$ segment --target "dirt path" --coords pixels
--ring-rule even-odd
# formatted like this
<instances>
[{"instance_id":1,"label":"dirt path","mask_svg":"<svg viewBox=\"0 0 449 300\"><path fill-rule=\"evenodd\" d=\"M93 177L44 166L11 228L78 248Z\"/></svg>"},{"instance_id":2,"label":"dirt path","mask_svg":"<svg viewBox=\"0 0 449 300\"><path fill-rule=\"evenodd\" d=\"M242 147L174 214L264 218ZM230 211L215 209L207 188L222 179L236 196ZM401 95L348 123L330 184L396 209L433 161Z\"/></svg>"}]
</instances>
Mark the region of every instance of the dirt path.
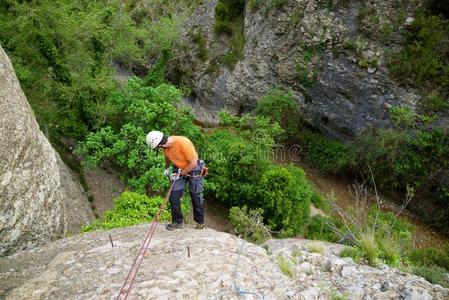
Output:
<instances>
[{"instance_id":1,"label":"dirt path","mask_svg":"<svg viewBox=\"0 0 449 300\"><path fill-rule=\"evenodd\" d=\"M89 195L94 197L94 204L95 210L101 220L105 211L113 209L113 199L117 198L125 189L124 183L119 179L117 175L108 172L99 168L89 171L85 171L85 178L87 183L89 187Z\"/></svg>"}]
</instances>

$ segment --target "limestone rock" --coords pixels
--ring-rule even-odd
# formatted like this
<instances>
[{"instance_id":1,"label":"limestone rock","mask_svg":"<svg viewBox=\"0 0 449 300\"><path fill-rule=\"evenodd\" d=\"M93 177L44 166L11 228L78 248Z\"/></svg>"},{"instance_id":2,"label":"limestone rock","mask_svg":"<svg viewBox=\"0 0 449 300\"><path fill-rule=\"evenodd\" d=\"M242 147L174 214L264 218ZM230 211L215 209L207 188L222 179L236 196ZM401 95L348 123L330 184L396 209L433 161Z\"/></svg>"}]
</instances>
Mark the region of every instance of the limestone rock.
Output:
<instances>
[{"instance_id":1,"label":"limestone rock","mask_svg":"<svg viewBox=\"0 0 449 300\"><path fill-rule=\"evenodd\" d=\"M273 87L277 86L291 88L302 113L302 119L325 134L344 140L351 138L370 126L386 128L393 125L388 110L393 106L409 107L414 110L420 98L414 90L402 88L390 78L384 55L386 48L378 40L367 38L365 32L373 29L368 17L360 24L357 3L342 5L335 4L331 10L322 5L323 1L313 0L287 0L280 8L270 7L269 1L260 1L259 8L253 11L246 7L244 23L245 44L243 58L231 69L219 63L221 57L226 54L226 38L216 36L214 30L214 11L217 0L205 0L203 5L199 6L187 22L182 39L187 46L187 53L178 56L174 69L182 73L184 78L191 77L185 83L193 87L193 97L185 101L192 106L198 119L205 123L218 123L217 112L224 109L236 114L246 113L252 110L260 97ZM391 18L389 14L398 10L393 1L373 0L369 5L382 22L388 22ZM204 62L195 55L198 47L189 32L194 29L203 34L206 41L209 56ZM307 87L301 80L306 75L312 78L316 71L316 80ZM352 53L343 46L345 41L352 41L354 49ZM360 59L371 62L374 66L362 67L357 63ZM416 5L410 4L406 12L411 15ZM375 25L377 31L384 23L380 23Z\"/></svg>"},{"instance_id":2,"label":"limestone rock","mask_svg":"<svg viewBox=\"0 0 449 300\"><path fill-rule=\"evenodd\" d=\"M267 299L331 299L340 296L350 299L449 299L449 290L412 275L399 275L397 270L388 268L381 270L357 264L345 258L340 258L335 254L343 247L333 244L323 244L324 254L310 253L308 244L312 241L298 239L270 240L262 247L249 243L229 234L208 229L199 231L189 227L174 231L166 231L163 226L158 225L135 281L129 299L258 299L252 295L243 293L240 298L235 290L258 294ZM0 258L0 298L12 299L114 299L120 290L149 226L149 224L107 231L97 231L60 240L6 257ZM318 254L328 265L337 260L356 270L343 276L315 260ZM278 264L280 254L292 265L293 277L288 277L282 273ZM111 245L108 235L112 237L115 247ZM242 242L244 246L237 264ZM189 258L187 248L191 250Z\"/></svg>"},{"instance_id":3,"label":"limestone rock","mask_svg":"<svg viewBox=\"0 0 449 300\"><path fill-rule=\"evenodd\" d=\"M33 113L22 91L10 61L0 46L0 162L0 256L11 253L17 250L32 247L37 244L41 244L62 236L69 232L77 232L82 225L93 219L93 214L84 191L77 176L64 164L45 136L40 130Z\"/></svg>"}]
</instances>

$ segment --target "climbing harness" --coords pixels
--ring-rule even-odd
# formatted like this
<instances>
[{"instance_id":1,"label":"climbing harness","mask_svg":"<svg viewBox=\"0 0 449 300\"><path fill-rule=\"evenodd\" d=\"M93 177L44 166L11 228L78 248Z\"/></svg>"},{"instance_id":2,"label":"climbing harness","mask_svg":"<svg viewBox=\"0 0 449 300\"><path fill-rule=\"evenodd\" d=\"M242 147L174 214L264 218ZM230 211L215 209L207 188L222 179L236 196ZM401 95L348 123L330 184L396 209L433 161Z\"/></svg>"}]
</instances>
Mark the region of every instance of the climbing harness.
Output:
<instances>
[{"instance_id":1,"label":"climbing harness","mask_svg":"<svg viewBox=\"0 0 449 300\"><path fill-rule=\"evenodd\" d=\"M150 228L146 236L146 237L141 246L139 252L134 261L132 267L127 276L123 285L120 290L116 300L123 300L127 299L130 293L140 266L141 265L148 247L156 229L156 226L159 220L161 215L164 210L175 182L177 180L173 180L171 184L168 192L164 199L162 204L158 212L150 225Z\"/></svg>"}]
</instances>

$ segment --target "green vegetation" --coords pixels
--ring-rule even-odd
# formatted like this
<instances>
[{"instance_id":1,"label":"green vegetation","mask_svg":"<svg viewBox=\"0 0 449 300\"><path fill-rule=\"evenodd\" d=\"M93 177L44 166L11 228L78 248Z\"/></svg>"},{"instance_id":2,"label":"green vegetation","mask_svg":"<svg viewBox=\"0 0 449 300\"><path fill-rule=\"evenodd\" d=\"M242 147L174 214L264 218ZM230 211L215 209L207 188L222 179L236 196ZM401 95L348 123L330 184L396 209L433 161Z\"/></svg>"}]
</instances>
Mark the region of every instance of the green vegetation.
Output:
<instances>
[{"instance_id":1,"label":"green vegetation","mask_svg":"<svg viewBox=\"0 0 449 300\"><path fill-rule=\"evenodd\" d=\"M257 244L261 244L271 237L270 228L264 224L263 219L263 210L261 209L248 210L246 206L241 207L243 208L236 207L232 207L229 212L229 216L230 222L234 225L236 234L241 236L245 239Z\"/></svg>"},{"instance_id":2,"label":"green vegetation","mask_svg":"<svg viewBox=\"0 0 449 300\"><path fill-rule=\"evenodd\" d=\"M262 0L249 0L248 5L249 11L252 12L256 11L259 7L260 3Z\"/></svg>"},{"instance_id":3,"label":"green vegetation","mask_svg":"<svg viewBox=\"0 0 449 300\"><path fill-rule=\"evenodd\" d=\"M325 253L325 249L323 243L316 241L312 242L307 245L308 252L309 251L313 253L318 253L323 255Z\"/></svg>"},{"instance_id":4,"label":"green vegetation","mask_svg":"<svg viewBox=\"0 0 449 300\"><path fill-rule=\"evenodd\" d=\"M303 147L305 160L310 164L319 168L319 170L325 173L337 174L347 172L353 159L353 157L349 147L338 141L329 139L316 132L306 129L304 129L301 135L301 144Z\"/></svg>"},{"instance_id":5,"label":"green vegetation","mask_svg":"<svg viewBox=\"0 0 449 300\"><path fill-rule=\"evenodd\" d=\"M278 123L282 127L285 132L284 134L286 139L291 138L298 133L298 121L300 117L299 114L298 106L293 97L293 91L275 88L268 91L264 96L260 98L254 111L259 115L265 116ZM283 142L284 140L284 136L280 137L276 137L276 141Z\"/></svg>"},{"instance_id":6,"label":"green vegetation","mask_svg":"<svg viewBox=\"0 0 449 300\"><path fill-rule=\"evenodd\" d=\"M293 266L292 262L280 255L279 257L278 255L278 264L280 269L283 274L291 278L293 278L294 275Z\"/></svg>"},{"instance_id":7,"label":"green vegetation","mask_svg":"<svg viewBox=\"0 0 449 300\"><path fill-rule=\"evenodd\" d=\"M305 235L307 239L316 240L320 240L332 242L338 242L339 238L331 228L331 226L337 226L336 220L330 217L325 217L317 215L311 218L309 223L306 228Z\"/></svg>"},{"instance_id":8,"label":"green vegetation","mask_svg":"<svg viewBox=\"0 0 449 300\"><path fill-rule=\"evenodd\" d=\"M436 284L438 284L444 287L449 288L449 281L447 277L448 271L449 270L436 266L427 267L425 266L414 266L410 268L412 269L407 269L405 270L410 271L416 275L420 276L424 278L430 282Z\"/></svg>"},{"instance_id":9,"label":"green vegetation","mask_svg":"<svg viewBox=\"0 0 449 300\"><path fill-rule=\"evenodd\" d=\"M271 7L279 9L281 7L288 1L286 0L271 0Z\"/></svg>"},{"instance_id":10,"label":"green vegetation","mask_svg":"<svg viewBox=\"0 0 449 300\"><path fill-rule=\"evenodd\" d=\"M197 51L198 58L202 60L203 61L207 60L208 56L208 51L206 45L206 39L203 32L202 32L201 28L197 28L196 30L191 33L193 42L195 42L198 46L198 53Z\"/></svg>"},{"instance_id":11,"label":"green vegetation","mask_svg":"<svg viewBox=\"0 0 449 300\"><path fill-rule=\"evenodd\" d=\"M113 210L104 212L103 220L96 220L82 229L83 232L99 229L110 229L120 227L124 227L149 222L158 212L163 200L161 197L156 197L150 198L143 195L131 192L124 192L119 197L114 200L114 206ZM165 209L161 215L161 221L166 221L170 220L170 215L169 210Z\"/></svg>"},{"instance_id":12,"label":"green vegetation","mask_svg":"<svg viewBox=\"0 0 449 300\"><path fill-rule=\"evenodd\" d=\"M204 137L202 149L203 157L214 172L210 174L206 187L207 194L231 206L238 206L244 204L250 209L257 208L263 209L265 222L275 231L281 231L282 236L290 236L302 232L307 221L310 211L310 200L312 196L312 190L305 178L304 172L300 169L291 165L284 167L273 165L270 159L271 152L275 144L274 138L283 132L278 124L263 116L254 117L246 115L240 118L230 116L224 112L221 116L221 128L214 131Z\"/></svg>"},{"instance_id":13,"label":"green vegetation","mask_svg":"<svg viewBox=\"0 0 449 300\"><path fill-rule=\"evenodd\" d=\"M444 19L444 9L436 11L436 7L440 8L436 1L428 1L427 5L428 9L420 12L406 33L406 41L403 49L399 52L392 55L389 62L389 66L392 73L399 82L420 88L424 94L432 93L434 96L443 98L438 102L444 102L447 106L449 94L449 22L446 15ZM435 109L443 108L446 105L442 105Z\"/></svg>"},{"instance_id":14,"label":"green vegetation","mask_svg":"<svg viewBox=\"0 0 449 300\"><path fill-rule=\"evenodd\" d=\"M408 256L409 261L414 264L417 265L425 266L429 267L434 265L449 270L449 245L446 245L446 247L442 249L435 248L413 249Z\"/></svg>"},{"instance_id":15,"label":"green vegetation","mask_svg":"<svg viewBox=\"0 0 449 300\"><path fill-rule=\"evenodd\" d=\"M155 87L146 87L142 79L131 78L125 89L114 91L103 106L104 120L104 125L95 132L89 133L79 147L77 151L85 157L84 164L89 167L101 166L102 167L111 166L118 170L128 184L134 191L155 193L167 187L168 183L165 178L161 178L160 174L164 167L163 158L147 147L145 143L145 134L152 129L158 129L174 135L185 135L190 137L194 140L199 138L199 128L192 123L193 118L188 112L175 108L181 97L181 91L173 86L165 84Z\"/></svg>"},{"instance_id":16,"label":"green vegetation","mask_svg":"<svg viewBox=\"0 0 449 300\"><path fill-rule=\"evenodd\" d=\"M118 1L53 1L45 0L32 2L4 1L0 7L0 41L12 60L22 86L41 126L48 129L50 136L82 139L89 131L94 130L103 117L101 107L110 93L118 87L114 79L114 71L111 61L132 71L140 68L152 57L157 57L159 52L170 48L176 41L178 34L178 20L162 16L143 22L136 21L120 5Z\"/></svg>"},{"instance_id":17,"label":"green vegetation","mask_svg":"<svg viewBox=\"0 0 449 300\"><path fill-rule=\"evenodd\" d=\"M231 69L234 67L237 62L243 58L243 51L245 43L244 28L244 13L245 1L239 0L224 1L220 0L215 9L215 31L218 35L227 34L228 42L228 50L220 59L221 63Z\"/></svg>"},{"instance_id":18,"label":"green vegetation","mask_svg":"<svg viewBox=\"0 0 449 300\"><path fill-rule=\"evenodd\" d=\"M225 33L232 34L233 30L231 23L243 15L245 4L245 0L219 0L216 6L215 11L215 30L217 34Z\"/></svg>"}]
</instances>

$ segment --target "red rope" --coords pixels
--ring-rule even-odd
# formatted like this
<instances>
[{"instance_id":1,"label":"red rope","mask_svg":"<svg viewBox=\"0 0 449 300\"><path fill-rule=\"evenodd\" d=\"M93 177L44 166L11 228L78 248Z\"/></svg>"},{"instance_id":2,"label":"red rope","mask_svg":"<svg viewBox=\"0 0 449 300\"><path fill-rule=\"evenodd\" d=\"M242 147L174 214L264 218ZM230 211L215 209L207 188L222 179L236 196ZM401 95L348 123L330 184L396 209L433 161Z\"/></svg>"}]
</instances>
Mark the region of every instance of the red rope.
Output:
<instances>
[{"instance_id":1,"label":"red rope","mask_svg":"<svg viewBox=\"0 0 449 300\"><path fill-rule=\"evenodd\" d=\"M132 267L128 274L122 287L121 288L116 300L126 300L131 291L133 285L137 274L146 252L148 248L150 242L153 236L158 222L161 215L164 210L175 182L177 181L175 179L171 185L169 190L158 212L150 225L150 228L146 236L146 237L141 246L138 254L134 260Z\"/></svg>"}]
</instances>

